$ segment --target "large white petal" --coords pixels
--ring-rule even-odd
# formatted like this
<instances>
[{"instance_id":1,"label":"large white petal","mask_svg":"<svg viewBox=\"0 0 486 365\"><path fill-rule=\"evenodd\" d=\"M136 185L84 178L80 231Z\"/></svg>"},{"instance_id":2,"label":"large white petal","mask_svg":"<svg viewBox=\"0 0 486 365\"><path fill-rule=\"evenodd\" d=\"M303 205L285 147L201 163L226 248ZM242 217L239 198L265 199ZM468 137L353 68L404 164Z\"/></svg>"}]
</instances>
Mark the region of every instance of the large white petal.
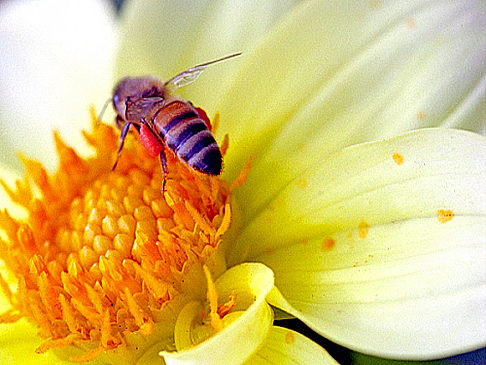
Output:
<instances>
[{"instance_id":1,"label":"large white petal","mask_svg":"<svg viewBox=\"0 0 486 365\"><path fill-rule=\"evenodd\" d=\"M20 168L15 153L20 150L33 157L41 158L50 169L55 166L55 149L51 131L55 128L59 130L64 139L77 146L85 145L79 130L90 125L89 108L93 103L99 110L109 95L112 84L111 68L115 42L115 27L113 10L105 0L45 0L43 1L9 1L0 3L0 53L2 57L2 69L0 73L0 136L2 161Z\"/></svg>"},{"instance_id":2,"label":"large white petal","mask_svg":"<svg viewBox=\"0 0 486 365\"><path fill-rule=\"evenodd\" d=\"M334 247L328 247L324 237L263 254L258 258L275 271L276 284L285 298L269 299L271 303L297 316L320 334L348 348L377 356L398 359L427 359L440 358L483 347L486 343L486 312L484 304L486 300L486 216L478 217L454 217L451 222L441 223L435 218L420 218L379 225L371 225L365 238L360 238L357 230L348 230L335 233L326 238L332 240Z\"/></svg>"},{"instance_id":3,"label":"large white petal","mask_svg":"<svg viewBox=\"0 0 486 365\"><path fill-rule=\"evenodd\" d=\"M485 122L486 92L486 3L479 1L409 1L405 2L387 1L308 1L299 6L267 36L254 52L249 55L229 90L224 96L217 109L221 114L220 134L230 133L230 147L225 160L225 173L231 181L243 166L249 155L253 155L253 166L246 184L236 193L249 220L286 184L308 168L320 164L323 159L349 145L393 136L411 129L435 126L453 126L476 130Z\"/></svg>"},{"instance_id":4,"label":"large white petal","mask_svg":"<svg viewBox=\"0 0 486 365\"><path fill-rule=\"evenodd\" d=\"M299 0L268 1L264 2L253 0L238 2L226 0L208 1L177 1L135 0L128 3L123 13L122 41L117 60L117 75L120 77L132 74L152 74L163 79L168 79L178 73L193 66L239 51L245 54L255 47L257 42L280 17L288 11ZM179 91L197 105L203 106L211 115L214 111L214 105L234 72L241 64L240 60L235 59L218 65L211 66L196 83Z\"/></svg>"},{"instance_id":5,"label":"large white petal","mask_svg":"<svg viewBox=\"0 0 486 365\"><path fill-rule=\"evenodd\" d=\"M483 347L486 343L486 252L486 138L468 132L442 129L430 129L411 132L389 140L350 147L322 162L320 166L280 192L274 199L242 233L232 260L244 257L264 263L275 271L276 283L285 299L276 297L271 302L303 320L316 331L349 348L379 356L417 359L442 357Z\"/></svg>"},{"instance_id":6,"label":"large white petal","mask_svg":"<svg viewBox=\"0 0 486 365\"><path fill-rule=\"evenodd\" d=\"M486 138L470 132L446 129L426 129L411 132L388 140L352 146L326 159L290 183L276 195L240 233L234 255L239 260L244 260L243 250L251 259L262 252L303 240L357 227L364 222L369 225L383 224L410 218L437 217L439 210L451 210L455 216L471 216L484 215L486 211Z\"/></svg>"}]
</instances>

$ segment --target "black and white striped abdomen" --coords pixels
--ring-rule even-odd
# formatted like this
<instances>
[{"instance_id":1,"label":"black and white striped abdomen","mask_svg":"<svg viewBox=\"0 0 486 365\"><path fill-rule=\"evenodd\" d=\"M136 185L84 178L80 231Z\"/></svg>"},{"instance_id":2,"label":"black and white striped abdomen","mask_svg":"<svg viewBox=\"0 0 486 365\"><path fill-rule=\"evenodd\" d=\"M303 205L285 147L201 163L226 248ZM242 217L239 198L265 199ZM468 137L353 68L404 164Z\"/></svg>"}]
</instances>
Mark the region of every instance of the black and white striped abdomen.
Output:
<instances>
[{"instance_id":1,"label":"black and white striped abdomen","mask_svg":"<svg viewBox=\"0 0 486 365\"><path fill-rule=\"evenodd\" d=\"M155 125L166 145L170 149L182 160L194 169L200 172L212 175L220 175L222 167L222 157L221 152L212 134L205 123L199 116L192 106L182 102L176 102L162 108L154 115L153 120Z\"/></svg>"}]
</instances>

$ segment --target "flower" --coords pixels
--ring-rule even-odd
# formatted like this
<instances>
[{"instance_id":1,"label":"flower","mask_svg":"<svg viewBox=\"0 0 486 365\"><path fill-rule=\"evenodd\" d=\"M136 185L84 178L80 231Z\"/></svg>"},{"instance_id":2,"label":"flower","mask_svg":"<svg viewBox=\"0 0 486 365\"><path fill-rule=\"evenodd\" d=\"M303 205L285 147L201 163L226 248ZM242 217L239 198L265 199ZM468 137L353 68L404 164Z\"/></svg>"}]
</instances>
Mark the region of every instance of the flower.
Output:
<instances>
[{"instance_id":1,"label":"flower","mask_svg":"<svg viewBox=\"0 0 486 365\"><path fill-rule=\"evenodd\" d=\"M207 286L208 303L204 312L216 322L184 337L200 301L183 303L173 330L179 344L192 344L207 335L206 328L218 330L217 318L229 320L244 296L237 291L238 278L247 285L241 293L254 293L256 300L237 315L238 322L186 351L162 353L169 364L207 359L209 355L238 356L259 346L237 342L238 331L253 330L256 338L266 340L256 356L272 356L283 348L296 350L295 356L322 354L315 345L298 334L273 328L265 335L272 316L265 301L297 317L319 333L354 350L394 358L423 359L446 356L484 346L486 334L479 325L484 320L485 234L486 139L470 132L432 128L406 132L419 127L460 127L478 131L484 123L484 62L486 42L482 4L478 2L389 4L382 2L349 2L344 12L341 3L307 1L295 5L286 16L269 22L271 30L257 34L258 42L246 44L228 29L240 25L227 15L234 7L215 7L202 3L200 10L178 16L178 5L168 3L162 10L154 3L129 3L121 29L130 29L121 45L117 73L148 72L168 77L200 61L202 52L225 54L227 44L241 46L246 58L220 66L181 92L196 104L221 116L218 141L228 132L230 147L225 157L224 181L236 181L249 155L254 159L245 183L233 192L232 225L224 237L225 261L230 268L215 280L203 269L197 277ZM187 37L194 28L205 30L193 39ZM149 361L154 352L149 351L140 361ZM215 16L205 20L202 9ZM166 47L160 47L162 34Z\"/></svg>"}]
</instances>

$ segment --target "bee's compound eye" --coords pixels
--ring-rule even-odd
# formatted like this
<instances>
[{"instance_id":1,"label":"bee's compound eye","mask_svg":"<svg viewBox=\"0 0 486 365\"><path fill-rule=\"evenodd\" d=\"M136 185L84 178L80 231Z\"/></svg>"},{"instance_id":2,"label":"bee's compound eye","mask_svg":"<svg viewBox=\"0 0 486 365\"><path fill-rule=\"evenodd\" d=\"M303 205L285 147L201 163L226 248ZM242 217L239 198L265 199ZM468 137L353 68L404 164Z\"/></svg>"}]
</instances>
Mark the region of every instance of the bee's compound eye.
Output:
<instances>
[{"instance_id":1,"label":"bee's compound eye","mask_svg":"<svg viewBox=\"0 0 486 365\"><path fill-rule=\"evenodd\" d=\"M118 103L120 98L118 93L115 93L113 96L113 104L115 107Z\"/></svg>"}]
</instances>

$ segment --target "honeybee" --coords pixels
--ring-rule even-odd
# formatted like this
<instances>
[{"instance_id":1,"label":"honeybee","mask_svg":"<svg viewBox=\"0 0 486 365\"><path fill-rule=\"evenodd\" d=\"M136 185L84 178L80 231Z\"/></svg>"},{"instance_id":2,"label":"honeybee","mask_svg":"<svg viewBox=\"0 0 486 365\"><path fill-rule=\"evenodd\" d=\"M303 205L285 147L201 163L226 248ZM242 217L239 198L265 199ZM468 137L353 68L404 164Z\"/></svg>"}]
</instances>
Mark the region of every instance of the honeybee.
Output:
<instances>
[{"instance_id":1,"label":"honeybee","mask_svg":"<svg viewBox=\"0 0 486 365\"><path fill-rule=\"evenodd\" d=\"M210 175L220 175L222 168L222 155L219 147L210 131L211 127L209 119L203 109L196 107L189 101L185 100L174 94L177 89L193 82L197 79L207 66L242 54L236 53L228 56L192 67L178 74L165 82L151 76L139 77L127 77L118 82L114 89L112 100L113 106L117 114L116 123L121 130L120 143L113 171L117 164L128 132L131 125L138 129L140 136L140 141L150 155L154 157L159 155L164 175L162 191L165 191L165 185L167 174L167 165L164 150L165 146L190 167L199 172Z\"/></svg>"}]
</instances>

